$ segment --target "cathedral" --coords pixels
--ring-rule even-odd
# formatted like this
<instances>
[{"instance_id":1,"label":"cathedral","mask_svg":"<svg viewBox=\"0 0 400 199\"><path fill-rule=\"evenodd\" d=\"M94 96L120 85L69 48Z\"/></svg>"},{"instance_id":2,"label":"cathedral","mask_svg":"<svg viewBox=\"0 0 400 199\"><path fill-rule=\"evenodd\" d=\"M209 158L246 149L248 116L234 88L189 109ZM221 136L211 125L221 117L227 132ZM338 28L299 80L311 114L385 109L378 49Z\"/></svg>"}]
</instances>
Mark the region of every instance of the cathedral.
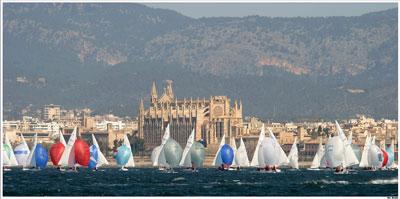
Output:
<instances>
[{"instance_id":1,"label":"cathedral","mask_svg":"<svg viewBox=\"0 0 400 199\"><path fill-rule=\"evenodd\" d=\"M161 140L167 125L170 124L170 129L171 137L179 143L184 148L193 128L195 130L195 141L202 141L206 147L218 145L224 134L227 140L232 137L240 136L243 132L242 107L242 103L235 100L232 108L230 100L227 96L211 96L210 98L196 99L177 99L174 94L171 80L167 80L163 93L159 98L155 82L154 81L151 90L150 106L146 109L142 100L139 102L138 125L139 136L144 139L146 148L151 149L161 144Z\"/></svg>"}]
</instances>

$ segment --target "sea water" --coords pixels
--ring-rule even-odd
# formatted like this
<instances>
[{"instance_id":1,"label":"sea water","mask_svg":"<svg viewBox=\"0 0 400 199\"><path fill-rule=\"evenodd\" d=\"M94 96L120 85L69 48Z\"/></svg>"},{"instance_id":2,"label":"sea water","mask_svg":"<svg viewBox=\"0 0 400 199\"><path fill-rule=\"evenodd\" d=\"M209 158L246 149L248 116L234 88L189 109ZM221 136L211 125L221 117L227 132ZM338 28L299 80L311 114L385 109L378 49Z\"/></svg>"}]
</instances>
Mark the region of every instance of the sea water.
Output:
<instances>
[{"instance_id":1,"label":"sea water","mask_svg":"<svg viewBox=\"0 0 400 199\"><path fill-rule=\"evenodd\" d=\"M3 196L165 196L213 196L217 195L230 196L398 196L398 171L358 171L348 174L334 174L333 171L284 170L280 173L264 173L249 169L238 171L221 171L211 168L200 169L197 173L180 169L176 169L172 172L161 171L153 168L135 168L124 171L114 168L103 168L98 171L93 171L81 168L78 172L59 171L53 168L49 168L38 171L33 170L25 171L14 167L12 171L3 171Z\"/></svg>"}]
</instances>

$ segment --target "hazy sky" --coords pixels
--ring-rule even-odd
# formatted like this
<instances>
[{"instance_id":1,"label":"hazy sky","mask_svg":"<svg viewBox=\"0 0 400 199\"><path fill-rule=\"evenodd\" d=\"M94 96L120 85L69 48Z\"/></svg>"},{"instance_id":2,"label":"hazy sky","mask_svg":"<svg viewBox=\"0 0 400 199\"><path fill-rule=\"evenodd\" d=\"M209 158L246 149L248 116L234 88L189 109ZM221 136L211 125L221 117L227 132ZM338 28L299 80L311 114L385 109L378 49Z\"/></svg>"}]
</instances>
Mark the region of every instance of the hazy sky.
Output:
<instances>
[{"instance_id":1,"label":"hazy sky","mask_svg":"<svg viewBox=\"0 0 400 199\"><path fill-rule=\"evenodd\" d=\"M315 16L356 16L371 12L384 10L397 7L397 3L146 3L145 5L156 8L162 8L174 10L187 16L196 18L203 17L211 17L224 16L239 17L251 15L255 15L277 17Z\"/></svg>"}]
</instances>

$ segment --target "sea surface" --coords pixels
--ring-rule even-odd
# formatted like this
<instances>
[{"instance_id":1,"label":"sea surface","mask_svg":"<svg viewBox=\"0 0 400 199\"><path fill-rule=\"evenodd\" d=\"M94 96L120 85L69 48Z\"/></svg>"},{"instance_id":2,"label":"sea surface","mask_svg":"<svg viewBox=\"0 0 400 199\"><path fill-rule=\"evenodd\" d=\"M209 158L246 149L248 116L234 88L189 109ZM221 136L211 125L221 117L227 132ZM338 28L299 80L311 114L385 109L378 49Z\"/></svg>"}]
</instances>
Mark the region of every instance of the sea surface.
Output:
<instances>
[{"instance_id":1,"label":"sea surface","mask_svg":"<svg viewBox=\"0 0 400 199\"><path fill-rule=\"evenodd\" d=\"M264 173L258 172L253 169L247 169L239 171L221 171L211 168L204 168L196 172L177 169L170 173L152 168L134 168L127 171L121 171L116 168L106 168L95 171L81 168L78 172L62 172L52 168L36 171L25 171L15 168L10 171L3 171L3 196L165 196L213 196L217 195L230 196L398 196L398 171L359 171L349 174L335 174L331 171L285 170L280 173Z\"/></svg>"}]
</instances>

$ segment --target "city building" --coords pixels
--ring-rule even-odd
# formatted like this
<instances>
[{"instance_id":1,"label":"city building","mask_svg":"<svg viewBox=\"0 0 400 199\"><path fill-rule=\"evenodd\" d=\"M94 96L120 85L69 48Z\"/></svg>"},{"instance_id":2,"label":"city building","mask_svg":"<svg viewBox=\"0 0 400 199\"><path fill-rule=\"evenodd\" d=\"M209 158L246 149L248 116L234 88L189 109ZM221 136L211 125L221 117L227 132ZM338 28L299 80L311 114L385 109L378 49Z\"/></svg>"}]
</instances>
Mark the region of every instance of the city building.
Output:
<instances>
[{"instance_id":1,"label":"city building","mask_svg":"<svg viewBox=\"0 0 400 199\"><path fill-rule=\"evenodd\" d=\"M56 120L54 121L59 121L61 118L60 106L59 105L55 105L51 104L49 105L45 105L43 108L42 115L42 119L45 121L50 121Z\"/></svg>"},{"instance_id":2,"label":"city building","mask_svg":"<svg viewBox=\"0 0 400 199\"><path fill-rule=\"evenodd\" d=\"M172 81L168 80L163 94L158 98L156 84L153 82L151 93L150 105L146 110L142 99L139 106L138 123L139 136L145 140L145 146L150 149L153 148L161 143L161 139L164 133L166 126L170 124L171 137L177 141L183 148L192 130L194 128L196 140L201 140L210 147L217 146L221 140L222 136L225 135L227 139L232 136L235 137L241 135L243 132L242 107L242 103L235 100L233 107L231 107L231 100L226 96L212 96L207 99L177 99L174 95L172 85Z\"/></svg>"}]
</instances>

